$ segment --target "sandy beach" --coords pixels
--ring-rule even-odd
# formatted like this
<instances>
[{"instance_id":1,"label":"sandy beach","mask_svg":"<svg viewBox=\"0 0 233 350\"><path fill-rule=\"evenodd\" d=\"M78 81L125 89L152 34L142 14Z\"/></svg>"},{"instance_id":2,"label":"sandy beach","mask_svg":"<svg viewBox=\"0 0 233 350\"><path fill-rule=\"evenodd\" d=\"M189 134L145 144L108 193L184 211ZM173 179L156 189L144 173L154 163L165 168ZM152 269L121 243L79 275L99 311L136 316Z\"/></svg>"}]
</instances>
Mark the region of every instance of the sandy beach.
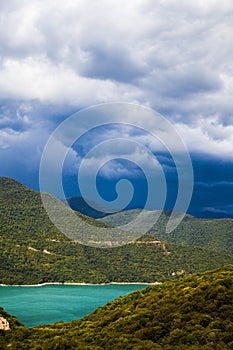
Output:
<instances>
[{"instance_id":1,"label":"sandy beach","mask_svg":"<svg viewBox=\"0 0 233 350\"><path fill-rule=\"evenodd\" d=\"M157 285L162 283L160 282L154 282L150 283L146 282L113 282L96 284L90 283L80 282L74 283L64 282L45 282L47 283L35 284L31 284L23 285L25 284L18 285L14 285L0 284L0 287L39 287L51 285L72 285L83 286L87 285L94 286L99 286L104 285L102 286L109 285L149 285Z\"/></svg>"}]
</instances>

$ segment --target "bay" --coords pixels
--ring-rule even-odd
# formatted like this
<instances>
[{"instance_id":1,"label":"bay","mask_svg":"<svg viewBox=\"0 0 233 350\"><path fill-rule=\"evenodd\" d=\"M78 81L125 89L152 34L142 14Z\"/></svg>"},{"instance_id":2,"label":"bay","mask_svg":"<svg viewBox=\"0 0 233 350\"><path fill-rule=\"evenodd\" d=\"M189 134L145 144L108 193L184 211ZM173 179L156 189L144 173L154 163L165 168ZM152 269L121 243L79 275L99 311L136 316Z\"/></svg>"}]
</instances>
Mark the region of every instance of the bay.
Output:
<instances>
[{"instance_id":1,"label":"bay","mask_svg":"<svg viewBox=\"0 0 233 350\"><path fill-rule=\"evenodd\" d=\"M31 327L41 324L46 324L61 321L69 321L81 318L95 310L95 309L120 296L123 296L133 291L145 288L148 284L117 284L95 285L55 285L31 286L0 286L0 304L6 311L15 316L27 327Z\"/></svg>"}]
</instances>

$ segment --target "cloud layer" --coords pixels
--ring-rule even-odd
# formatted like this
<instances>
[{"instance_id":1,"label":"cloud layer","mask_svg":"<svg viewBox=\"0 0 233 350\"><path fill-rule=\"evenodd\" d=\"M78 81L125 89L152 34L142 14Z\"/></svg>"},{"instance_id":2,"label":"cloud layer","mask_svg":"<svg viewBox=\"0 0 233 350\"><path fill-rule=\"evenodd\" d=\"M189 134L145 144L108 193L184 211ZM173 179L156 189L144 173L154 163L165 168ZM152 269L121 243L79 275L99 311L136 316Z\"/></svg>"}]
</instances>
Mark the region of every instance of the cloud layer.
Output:
<instances>
[{"instance_id":1,"label":"cloud layer","mask_svg":"<svg viewBox=\"0 0 233 350\"><path fill-rule=\"evenodd\" d=\"M232 59L233 49L232 45L233 33L232 29L233 5L227 0L220 3L212 0L201 3L163 1L131 1L127 4L122 1L112 3L102 0L97 3L81 0L72 0L68 2L48 0L45 5L39 1L13 1L8 5L1 5L0 40L1 51L0 80L0 98L11 98L28 100L37 99L42 102L59 103L67 103L76 106L120 100L132 102L146 103L152 107L166 110L181 117L185 114L194 115L201 113L207 115L214 112L221 114L232 109Z\"/></svg>"},{"instance_id":2,"label":"cloud layer","mask_svg":"<svg viewBox=\"0 0 233 350\"><path fill-rule=\"evenodd\" d=\"M8 4L1 4L0 35L0 97L2 101L8 99L27 102L35 99L43 104L70 105L74 108L89 106L98 103L116 101L135 102L147 105L158 110L173 120L181 120L185 123L194 123L200 118L216 116L220 123L232 125L232 94L233 90L232 65L233 48L232 44L233 36L232 24L233 20L233 4L226 0L220 3L213 0L203 2L180 1L175 3L171 1L131 1L127 4L122 1L111 3L101 0L96 3L82 0L58 1L48 0L45 4L37 0L28 1L12 1Z\"/></svg>"}]
</instances>

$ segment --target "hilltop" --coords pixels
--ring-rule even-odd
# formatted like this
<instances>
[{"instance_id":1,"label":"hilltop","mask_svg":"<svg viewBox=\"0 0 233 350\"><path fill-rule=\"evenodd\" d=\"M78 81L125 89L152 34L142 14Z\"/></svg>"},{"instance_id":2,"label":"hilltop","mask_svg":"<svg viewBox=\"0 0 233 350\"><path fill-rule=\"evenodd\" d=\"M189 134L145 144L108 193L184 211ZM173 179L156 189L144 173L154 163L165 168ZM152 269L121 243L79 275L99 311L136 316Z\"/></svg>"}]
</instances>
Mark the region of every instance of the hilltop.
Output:
<instances>
[{"instance_id":1,"label":"hilltop","mask_svg":"<svg viewBox=\"0 0 233 350\"><path fill-rule=\"evenodd\" d=\"M187 349L196 350L216 350L233 349L233 264L217 270L201 274L186 277L172 282L168 282L158 286L151 286L144 289L119 298L99 308L91 314L80 320L67 323L61 322L50 325L38 326L27 330L22 327L0 334L1 349L81 349L99 350L108 349L118 350L123 349L152 349L159 350L166 349L183 350Z\"/></svg>"}]
</instances>

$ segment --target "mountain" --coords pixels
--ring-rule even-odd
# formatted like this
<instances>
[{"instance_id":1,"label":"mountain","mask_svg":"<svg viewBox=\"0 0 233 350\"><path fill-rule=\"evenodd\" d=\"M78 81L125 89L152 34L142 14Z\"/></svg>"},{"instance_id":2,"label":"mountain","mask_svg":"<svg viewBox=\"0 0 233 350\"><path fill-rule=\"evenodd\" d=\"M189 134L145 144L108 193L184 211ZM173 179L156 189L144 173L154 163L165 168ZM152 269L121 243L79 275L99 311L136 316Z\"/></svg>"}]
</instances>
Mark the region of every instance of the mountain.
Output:
<instances>
[{"instance_id":1,"label":"mountain","mask_svg":"<svg viewBox=\"0 0 233 350\"><path fill-rule=\"evenodd\" d=\"M147 282L164 281L168 279L176 279L182 275L216 268L233 262L233 256L201 247L191 247L168 243L150 236L143 237L129 244L109 249L103 249L80 244L77 239L85 235L84 228L88 222L92 241L97 241L114 239L114 234L105 238L102 233L107 228L106 234L110 232L105 224L75 212L71 213L79 218L73 238L62 234L52 223L48 217L41 200L41 194L36 192L9 178L0 178L0 284L32 284L48 282L79 282L100 283L113 281L118 282ZM58 200L48 195L50 205L60 213L59 219L66 227L70 226L69 217L71 210ZM120 238L121 231L115 229L114 233Z\"/></svg>"},{"instance_id":2,"label":"mountain","mask_svg":"<svg viewBox=\"0 0 233 350\"><path fill-rule=\"evenodd\" d=\"M92 205L92 206L87 203L82 197L72 197L66 199L71 209L72 209L83 214L83 215L91 217L95 219L102 218L108 215L107 212L108 211L107 209L97 205L96 203L90 201L90 202ZM94 209L97 208L99 209Z\"/></svg>"},{"instance_id":3,"label":"mountain","mask_svg":"<svg viewBox=\"0 0 233 350\"><path fill-rule=\"evenodd\" d=\"M24 241L27 237L28 242L34 242L34 237L38 242L38 238L42 241L50 239L52 233L55 240L64 239L64 235L53 225L48 216L46 211L47 209L52 218L56 218L57 223L57 227L60 227L62 232L66 231L66 236L76 241L99 247L115 246L124 244L131 240L131 236L136 236L133 234L124 232L118 229L111 228L107 225L82 214L72 210L59 200L45 193L41 194L28 188L16 181L11 179L2 177L0 180L0 206L1 223L0 229L4 235L7 231L7 237L18 241L22 235ZM43 196L43 200L46 205L46 210L42 201L41 196Z\"/></svg>"},{"instance_id":4,"label":"mountain","mask_svg":"<svg viewBox=\"0 0 233 350\"><path fill-rule=\"evenodd\" d=\"M22 327L0 333L0 341L1 349L25 349L84 349L97 350L110 349L114 350L125 349L143 349L148 350L152 349L159 350L166 349L183 350L187 349L194 350L216 350L233 349L233 264L217 270L201 274L192 275L175 281L148 287L144 289L119 298L99 308L91 314L80 320L67 323L61 322L50 325L43 325L28 329Z\"/></svg>"},{"instance_id":5,"label":"mountain","mask_svg":"<svg viewBox=\"0 0 233 350\"><path fill-rule=\"evenodd\" d=\"M161 240L185 246L194 246L205 247L210 250L224 254L233 254L233 219L228 218L222 219L213 219L197 218L190 215L186 214L183 220L175 230L170 233L166 233L166 225L170 215L170 211L164 211L157 222L154 225L153 223L158 212L154 211L144 211L141 221L141 227L138 223L138 231L143 228L144 220L150 220L152 228L147 233ZM128 210L113 214L101 219L102 222L112 226L120 226L126 224L137 217L142 210Z\"/></svg>"}]
</instances>

